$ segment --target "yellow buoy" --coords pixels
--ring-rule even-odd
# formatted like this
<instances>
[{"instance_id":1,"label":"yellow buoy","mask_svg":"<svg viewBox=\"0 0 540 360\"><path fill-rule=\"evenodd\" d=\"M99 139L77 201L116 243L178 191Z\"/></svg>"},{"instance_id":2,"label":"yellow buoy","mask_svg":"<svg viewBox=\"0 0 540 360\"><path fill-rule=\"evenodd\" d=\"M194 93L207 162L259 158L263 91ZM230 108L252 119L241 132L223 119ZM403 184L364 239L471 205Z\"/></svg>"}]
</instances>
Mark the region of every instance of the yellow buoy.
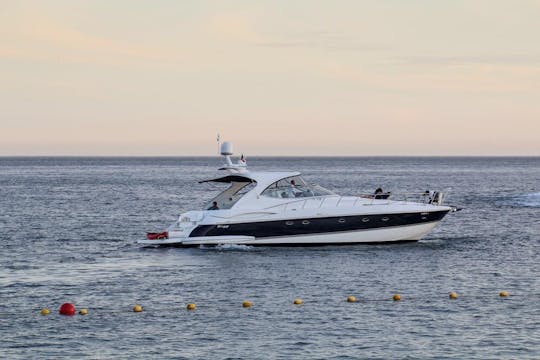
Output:
<instances>
[{"instance_id":1,"label":"yellow buoy","mask_svg":"<svg viewBox=\"0 0 540 360\"><path fill-rule=\"evenodd\" d=\"M347 298L347 302L354 303L352 302L356 302L356 297L351 295L352 296L348 296Z\"/></svg>"},{"instance_id":2,"label":"yellow buoy","mask_svg":"<svg viewBox=\"0 0 540 360\"><path fill-rule=\"evenodd\" d=\"M194 310L196 309L196 305L193 303L188 303L186 307L188 311L189 310Z\"/></svg>"},{"instance_id":3,"label":"yellow buoy","mask_svg":"<svg viewBox=\"0 0 540 360\"><path fill-rule=\"evenodd\" d=\"M79 313L81 315L87 315L88 312L87 309L84 308L80 310Z\"/></svg>"},{"instance_id":4,"label":"yellow buoy","mask_svg":"<svg viewBox=\"0 0 540 360\"><path fill-rule=\"evenodd\" d=\"M50 310L46 308L43 308L40 312L41 315L46 316L44 315L48 315L50 314Z\"/></svg>"},{"instance_id":5,"label":"yellow buoy","mask_svg":"<svg viewBox=\"0 0 540 360\"><path fill-rule=\"evenodd\" d=\"M142 312L143 310L142 306L140 305L136 305L133 307L133 311L136 312Z\"/></svg>"},{"instance_id":6,"label":"yellow buoy","mask_svg":"<svg viewBox=\"0 0 540 360\"><path fill-rule=\"evenodd\" d=\"M456 299L458 298L458 294L455 292L450 292L449 294L449 298L452 299Z\"/></svg>"},{"instance_id":7,"label":"yellow buoy","mask_svg":"<svg viewBox=\"0 0 540 360\"><path fill-rule=\"evenodd\" d=\"M393 300L396 301L402 300L401 299L401 298L400 294L394 294L393 296Z\"/></svg>"},{"instance_id":8,"label":"yellow buoy","mask_svg":"<svg viewBox=\"0 0 540 360\"><path fill-rule=\"evenodd\" d=\"M295 298L293 302L295 305L299 305L303 304L303 302L300 298L296 298L296 300Z\"/></svg>"},{"instance_id":9,"label":"yellow buoy","mask_svg":"<svg viewBox=\"0 0 540 360\"><path fill-rule=\"evenodd\" d=\"M509 292L507 291L501 291L499 294L500 297L507 297L509 296Z\"/></svg>"},{"instance_id":10,"label":"yellow buoy","mask_svg":"<svg viewBox=\"0 0 540 360\"><path fill-rule=\"evenodd\" d=\"M252 303L251 302L246 300L246 302L245 300L242 304L242 307L247 308L251 307L252 305Z\"/></svg>"}]
</instances>

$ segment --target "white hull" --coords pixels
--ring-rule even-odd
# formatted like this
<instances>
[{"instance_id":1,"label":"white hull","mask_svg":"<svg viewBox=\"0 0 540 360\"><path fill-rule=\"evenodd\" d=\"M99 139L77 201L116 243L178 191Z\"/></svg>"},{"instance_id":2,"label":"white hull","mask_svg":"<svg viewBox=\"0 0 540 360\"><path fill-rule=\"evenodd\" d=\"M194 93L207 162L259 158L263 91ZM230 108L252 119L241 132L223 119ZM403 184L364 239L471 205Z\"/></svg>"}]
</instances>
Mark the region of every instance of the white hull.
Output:
<instances>
[{"instance_id":1,"label":"white hull","mask_svg":"<svg viewBox=\"0 0 540 360\"><path fill-rule=\"evenodd\" d=\"M160 240L142 240L138 241L139 244L150 245L188 246L207 245L233 244L252 245L303 245L319 244L323 245L340 244L367 243L376 243L419 240L432 230L440 221L403 226L399 226L353 231L324 233L304 235L286 236L258 238L247 236L214 236L164 239Z\"/></svg>"}]
</instances>

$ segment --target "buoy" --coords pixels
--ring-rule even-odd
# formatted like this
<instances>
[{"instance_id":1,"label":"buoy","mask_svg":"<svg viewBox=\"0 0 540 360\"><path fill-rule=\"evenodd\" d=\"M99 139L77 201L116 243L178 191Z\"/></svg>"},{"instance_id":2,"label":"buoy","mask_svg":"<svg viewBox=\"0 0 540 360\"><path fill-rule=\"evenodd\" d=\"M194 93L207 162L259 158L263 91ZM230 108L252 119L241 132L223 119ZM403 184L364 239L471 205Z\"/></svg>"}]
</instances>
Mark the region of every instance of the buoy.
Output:
<instances>
[{"instance_id":1,"label":"buoy","mask_svg":"<svg viewBox=\"0 0 540 360\"><path fill-rule=\"evenodd\" d=\"M356 302L356 297L351 295L352 296L348 296L347 298L347 302L353 303Z\"/></svg>"},{"instance_id":2,"label":"buoy","mask_svg":"<svg viewBox=\"0 0 540 360\"><path fill-rule=\"evenodd\" d=\"M140 305L136 305L133 307L133 311L136 312L142 312L143 310L142 306Z\"/></svg>"},{"instance_id":3,"label":"buoy","mask_svg":"<svg viewBox=\"0 0 540 360\"><path fill-rule=\"evenodd\" d=\"M449 298L452 299L456 299L458 298L458 294L455 292L450 292L449 294Z\"/></svg>"},{"instance_id":4,"label":"buoy","mask_svg":"<svg viewBox=\"0 0 540 360\"><path fill-rule=\"evenodd\" d=\"M47 308L43 308L40 313L40 314L44 316L50 314L50 310Z\"/></svg>"},{"instance_id":5,"label":"buoy","mask_svg":"<svg viewBox=\"0 0 540 360\"><path fill-rule=\"evenodd\" d=\"M401 300L401 296L398 294L394 294L393 296L393 300L396 301L397 301Z\"/></svg>"},{"instance_id":6,"label":"buoy","mask_svg":"<svg viewBox=\"0 0 540 360\"><path fill-rule=\"evenodd\" d=\"M245 300L242 304L242 307L247 308L251 307L252 305L252 303L251 302L246 300L246 302Z\"/></svg>"},{"instance_id":7,"label":"buoy","mask_svg":"<svg viewBox=\"0 0 540 360\"><path fill-rule=\"evenodd\" d=\"M303 302L300 298L296 298L295 300L294 298L293 304L298 305L304 304L303 303Z\"/></svg>"},{"instance_id":8,"label":"buoy","mask_svg":"<svg viewBox=\"0 0 540 360\"><path fill-rule=\"evenodd\" d=\"M507 297L509 296L509 292L507 291L501 291L499 294L500 297Z\"/></svg>"},{"instance_id":9,"label":"buoy","mask_svg":"<svg viewBox=\"0 0 540 360\"><path fill-rule=\"evenodd\" d=\"M196 305L193 303L188 303L186 307L188 311L189 310L194 310L196 309Z\"/></svg>"},{"instance_id":10,"label":"buoy","mask_svg":"<svg viewBox=\"0 0 540 360\"><path fill-rule=\"evenodd\" d=\"M84 308L80 310L79 313L81 315L87 315L88 312L87 309Z\"/></svg>"},{"instance_id":11,"label":"buoy","mask_svg":"<svg viewBox=\"0 0 540 360\"><path fill-rule=\"evenodd\" d=\"M76 310L74 305L70 303L65 303L63 304L62 304L59 310L59 313L62 315L66 315L70 316L75 315Z\"/></svg>"}]
</instances>

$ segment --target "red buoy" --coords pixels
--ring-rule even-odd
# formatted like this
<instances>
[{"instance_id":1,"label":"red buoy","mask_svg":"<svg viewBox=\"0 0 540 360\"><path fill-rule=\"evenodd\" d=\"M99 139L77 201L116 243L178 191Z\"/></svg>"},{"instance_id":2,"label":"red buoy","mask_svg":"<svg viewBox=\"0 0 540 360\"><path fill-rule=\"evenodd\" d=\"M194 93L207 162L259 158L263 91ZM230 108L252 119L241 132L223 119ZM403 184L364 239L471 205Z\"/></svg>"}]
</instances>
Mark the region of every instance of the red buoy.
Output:
<instances>
[{"instance_id":1,"label":"red buoy","mask_svg":"<svg viewBox=\"0 0 540 360\"><path fill-rule=\"evenodd\" d=\"M63 304L62 304L59 310L59 313L62 315L71 315L69 316L75 315L76 310L74 305L70 303L65 303Z\"/></svg>"}]
</instances>

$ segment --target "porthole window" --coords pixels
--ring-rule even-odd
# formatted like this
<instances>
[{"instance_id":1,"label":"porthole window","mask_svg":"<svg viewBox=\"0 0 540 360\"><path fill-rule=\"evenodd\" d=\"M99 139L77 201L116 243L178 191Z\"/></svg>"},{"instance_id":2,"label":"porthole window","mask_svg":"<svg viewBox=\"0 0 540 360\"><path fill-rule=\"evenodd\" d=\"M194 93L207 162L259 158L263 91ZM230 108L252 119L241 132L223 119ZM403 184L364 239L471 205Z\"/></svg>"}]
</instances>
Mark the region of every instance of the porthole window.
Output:
<instances>
[{"instance_id":1,"label":"porthole window","mask_svg":"<svg viewBox=\"0 0 540 360\"><path fill-rule=\"evenodd\" d=\"M381 220L385 222L389 220L389 218L387 217L383 217Z\"/></svg>"},{"instance_id":2,"label":"porthole window","mask_svg":"<svg viewBox=\"0 0 540 360\"><path fill-rule=\"evenodd\" d=\"M307 225L311 222L308 220L303 220L302 223L303 225Z\"/></svg>"},{"instance_id":3,"label":"porthole window","mask_svg":"<svg viewBox=\"0 0 540 360\"><path fill-rule=\"evenodd\" d=\"M294 222L292 221L286 221L286 223L285 224L289 226L294 224Z\"/></svg>"},{"instance_id":4,"label":"porthole window","mask_svg":"<svg viewBox=\"0 0 540 360\"><path fill-rule=\"evenodd\" d=\"M362 218L362 222L365 222L363 223L368 222L371 220L368 218Z\"/></svg>"},{"instance_id":5,"label":"porthole window","mask_svg":"<svg viewBox=\"0 0 540 360\"><path fill-rule=\"evenodd\" d=\"M344 223L347 221L343 218L341 218L337 221L340 223Z\"/></svg>"}]
</instances>

